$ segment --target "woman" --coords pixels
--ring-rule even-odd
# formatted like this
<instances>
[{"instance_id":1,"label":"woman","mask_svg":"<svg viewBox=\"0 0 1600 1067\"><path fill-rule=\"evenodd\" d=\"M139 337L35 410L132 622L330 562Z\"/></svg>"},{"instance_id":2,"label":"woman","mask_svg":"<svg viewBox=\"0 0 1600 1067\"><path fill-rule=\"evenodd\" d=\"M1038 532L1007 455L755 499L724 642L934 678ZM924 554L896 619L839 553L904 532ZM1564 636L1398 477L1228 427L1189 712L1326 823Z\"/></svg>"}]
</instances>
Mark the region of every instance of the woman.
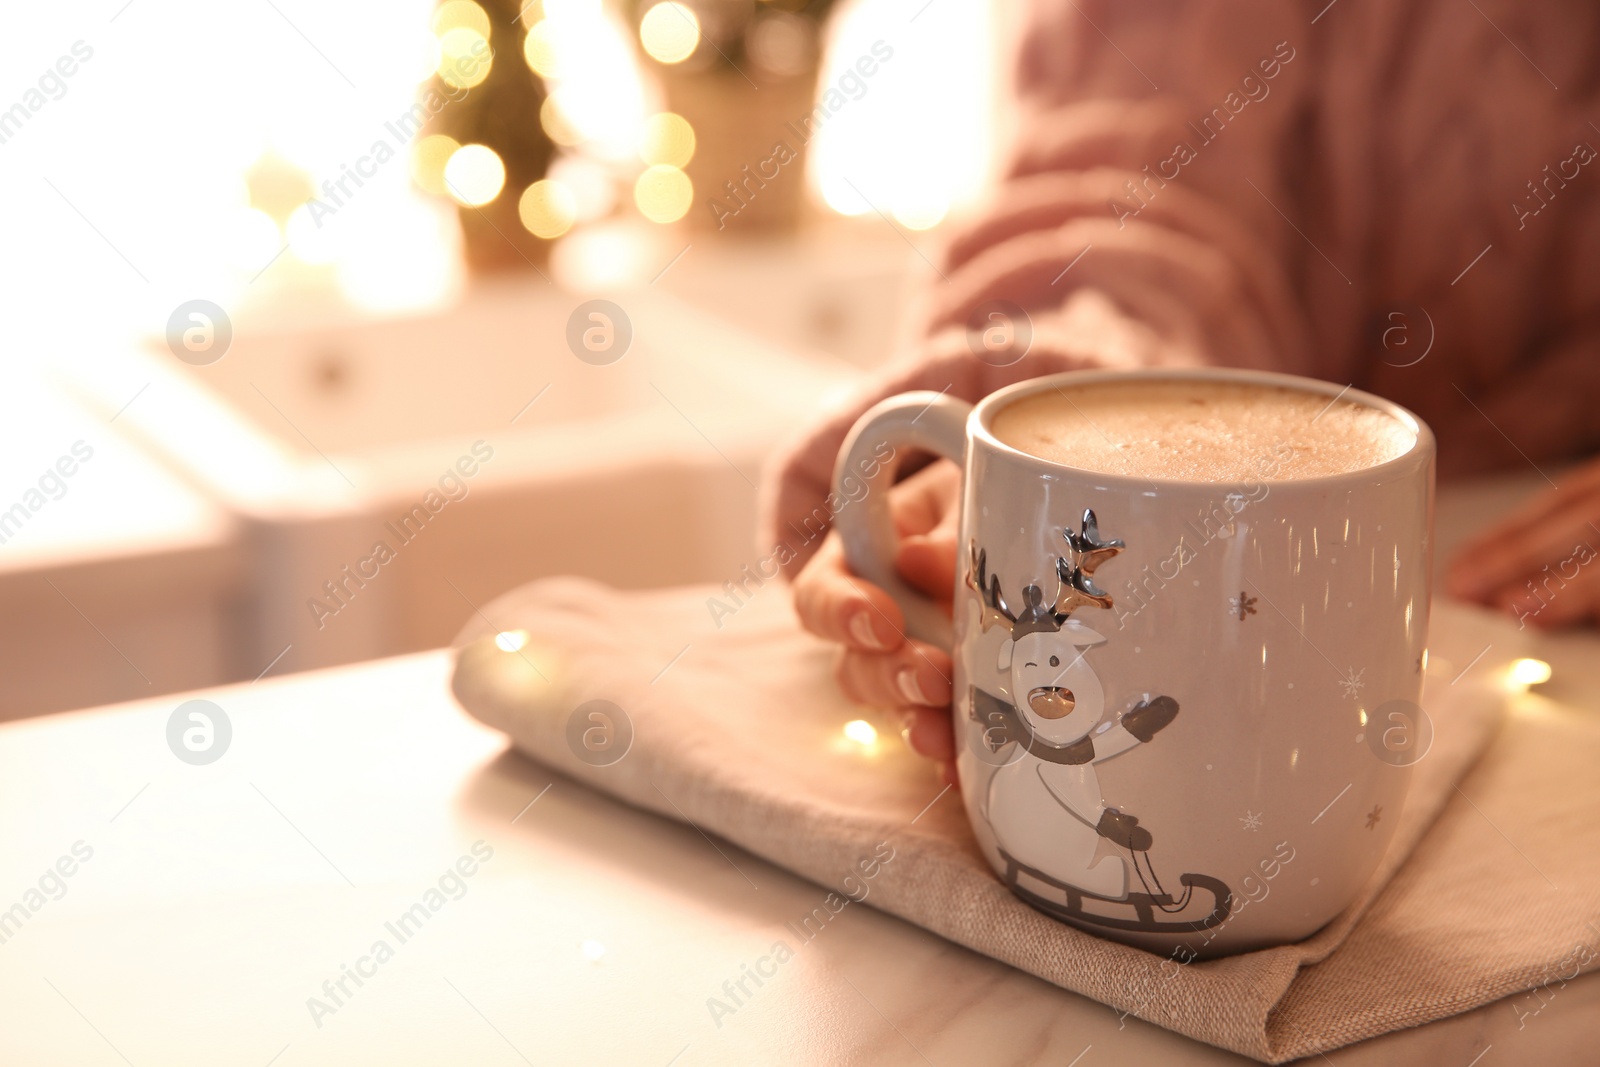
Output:
<instances>
[{"instance_id":1,"label":"woman","mask_svg":"<svg viewBox=\"0 0 1600 1067\"><path fill-rule=\"evenodd\" d=\"M1588 567L1600 545L1600 462L1557 473L1600 445L1600 187L1599 146L1600 8L1572 1L1529 8L1488 1L1375 4L1272 1L1117 4L1107 0L1032 3L1016 64L1017 148L984 216L955 237L924 296L918 343L854 402L805 434L780 458L765 487L763 539L775 544L822 506L838 445L856 417L879 398L910 389L932 389L974 400L1010 382L1070 368L1211 365L1275 369L1346 383L1393 399L1421 415L1438 433L1441 477L1532 466L1553 479L1548 490L1463 548L1449 564L1448 590L1550 627L1600 616L1600 567ZM902 637L900 612L886 593L848 574L835 536L791 562L797 611L806 628L843 646L838 679L853 699L902 711L910 744L951 774L950 662L944 651ZM954 583L957 472L942 460L900 484L892 503L902 535L897 566L912 585L947 599ZM1547 566L1578 574L1535 602L1531 588ZM997 351L978 342L996 321L1022 341Z\"/></svg>"}]
</instances>

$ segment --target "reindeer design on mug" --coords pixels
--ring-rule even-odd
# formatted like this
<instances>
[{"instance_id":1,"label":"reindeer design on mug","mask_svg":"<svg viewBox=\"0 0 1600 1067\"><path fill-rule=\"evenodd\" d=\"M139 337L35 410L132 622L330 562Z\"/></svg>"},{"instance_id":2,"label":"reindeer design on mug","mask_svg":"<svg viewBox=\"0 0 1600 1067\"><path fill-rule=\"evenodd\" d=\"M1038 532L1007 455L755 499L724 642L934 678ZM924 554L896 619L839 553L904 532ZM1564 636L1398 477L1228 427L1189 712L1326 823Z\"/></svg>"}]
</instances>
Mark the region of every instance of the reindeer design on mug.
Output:
<instances>
[{"instance_id":1,"label":"reindeer design on mug","mask_svg":"<svg viewBox=\"0 0 1600 1067\"><path fill-rule=\"evenodd\" d=\"M1002 595L1000 576L987 573L987 553L972 542L966 584L981 600L980 626L986 632L999 627L1007 631L995 664L998 695L973 685L970 694L970 715L984 726L983 742L992 754L1011 743L1019 746L1013 757L995 771L987 788L986 813L1000 849L1014 875L1018 867L1093 896L1122 901L1130 896L1128 865L1120 856L1096 856L1102 838L1133 854L1147 852L1154 838L1135 816L1105 805L1094 766L1150 741L1176 718L1180 707L1172 697L1151 695L1115 719L1106 718L1103 689L1085 654L1108 640L1072 614L1082 607L1110 608L1113 600L1091 580L1096 568L1125 548L1120 540L1101 541L1094 511L1085 510L1079 533L1063 531L1069 552L1056 560L1057 594L1049 604L1036 583L1021 589L1022 603L1014 609Z\"/></svg>"}]
</instances>

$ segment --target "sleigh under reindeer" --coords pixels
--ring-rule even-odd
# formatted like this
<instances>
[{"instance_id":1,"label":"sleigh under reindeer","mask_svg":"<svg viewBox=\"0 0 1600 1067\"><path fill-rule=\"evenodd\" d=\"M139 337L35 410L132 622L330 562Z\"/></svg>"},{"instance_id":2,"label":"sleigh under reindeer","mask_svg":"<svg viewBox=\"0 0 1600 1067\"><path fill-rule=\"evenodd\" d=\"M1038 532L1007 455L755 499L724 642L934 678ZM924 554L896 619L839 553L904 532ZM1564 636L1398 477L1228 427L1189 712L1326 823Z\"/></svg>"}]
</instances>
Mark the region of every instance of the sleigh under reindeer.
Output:
<instances>
[{"instance_id":1,"label":"sleigh under reindeer","mask_svg":"<svg viewBox=\"0 0 1600 1067\"><path fill-rule=\"evenodd\" d=\"M1198 932L1220 925L1229 915L1232 902L1231 892L1224 882L1208 875L1185 873L1178 878L1184 890L1176 900L1168 892L1137 892L1120 899L1087 892L1025 865L1001 849L1000 855L1005 864L1004 878L1008 887L1022 900L1054 918L1119 930L1153 933L1177 933ZM1196 899L1193 891L1198 888L1206 895Z\"/></svg>"}]
</instances>

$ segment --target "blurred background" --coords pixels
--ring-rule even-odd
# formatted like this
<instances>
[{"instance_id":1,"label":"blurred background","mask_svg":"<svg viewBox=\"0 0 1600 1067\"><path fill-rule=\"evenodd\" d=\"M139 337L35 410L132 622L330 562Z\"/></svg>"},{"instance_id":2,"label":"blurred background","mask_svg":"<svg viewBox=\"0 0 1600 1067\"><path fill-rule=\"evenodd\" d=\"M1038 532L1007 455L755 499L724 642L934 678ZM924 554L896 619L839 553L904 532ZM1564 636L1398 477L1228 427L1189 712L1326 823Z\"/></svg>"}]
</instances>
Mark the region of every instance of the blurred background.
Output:
<instances>
[{"instance_id":1,"label":"blurred background","mask_svg":"<svg viewBox=\"0 0 1600 1067\"><path fill-rule=\"evenodd\" d=\"M771 446L892 351L905 302L931 275L938 226L974 202L1002 134L991 83L998 17L983 0L534 0L530 3L343 0L116 0L88 5L12 4L0 47L0 190L6 213L0 267L7 330L0 384L0 720L441 646L495 594L540 575L577 572L631 588L729 579L765 554L752 540L756 479Z\"/></svg>"}]
</instances>

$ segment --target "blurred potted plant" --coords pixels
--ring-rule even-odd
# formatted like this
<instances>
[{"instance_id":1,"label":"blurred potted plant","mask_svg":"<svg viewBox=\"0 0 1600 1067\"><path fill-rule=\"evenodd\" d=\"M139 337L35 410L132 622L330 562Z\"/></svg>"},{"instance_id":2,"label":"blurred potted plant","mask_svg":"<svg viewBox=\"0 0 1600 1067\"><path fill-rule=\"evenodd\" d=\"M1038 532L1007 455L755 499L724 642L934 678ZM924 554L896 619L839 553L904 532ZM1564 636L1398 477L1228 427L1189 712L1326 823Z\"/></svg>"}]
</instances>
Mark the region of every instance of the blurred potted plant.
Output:
<instances>
[{"instance_id":1,"label":"blurred potted plant","mask_svg":"<svg viewBox=\"0 0 1600 1067\"><path fill-rule=\"evenodd\" d=\"M659 79L671 110L684 117L695 132L695 152L685 169L694 186L695 202L687 217L694 226L724 232L751 232L790 228L798 222L803 201L805 145L817 128L812 116L820 65L823 22L834 0L629 0L642 61Z\"/></svg>"}]
</instances>

